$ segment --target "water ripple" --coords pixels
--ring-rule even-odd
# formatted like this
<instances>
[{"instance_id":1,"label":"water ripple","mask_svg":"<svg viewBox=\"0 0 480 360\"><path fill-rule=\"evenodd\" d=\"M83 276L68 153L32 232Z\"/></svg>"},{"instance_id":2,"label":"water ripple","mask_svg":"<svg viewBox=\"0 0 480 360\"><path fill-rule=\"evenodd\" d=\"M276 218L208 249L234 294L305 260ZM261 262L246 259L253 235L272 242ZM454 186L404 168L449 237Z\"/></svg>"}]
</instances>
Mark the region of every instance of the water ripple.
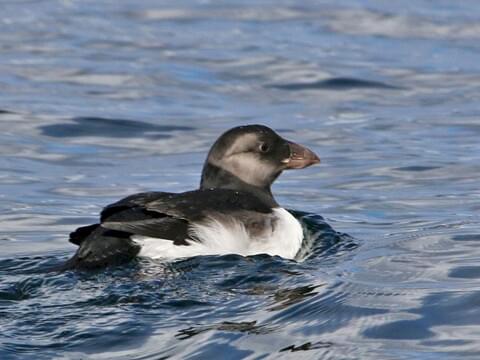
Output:
<instances>
[{"instance_id":1,"label":"water ripple","mask_svg":"<svg viewBox=\"0 0 480 360\"><path fill-rule=\"evenodd\" d=\"M94 1L2 1L0 20L0 296L0 359L103 359L217 358L219 354L235 358L409 359L414 358L478 358L478 314L480 238L479 139L478 105L480 98L479 4L472 2L406 0L401 2L347 1L297 2L268 0L224 3L186 0L175 4L150 0ZM315 149L323 160L320 166L282 174L272 189L281 205L295 209L304 226L306 241L295 262L267 256L222 256L198 257L170 263L141 259L125 267L96 272L53 272L75 249L65 238L72 229L95 220L102 206L134 192L156 190L177 192L197 188L204 157L216 135L233 126L261 122L278 130L285 137Z\"/></svg>"}]
</instances>

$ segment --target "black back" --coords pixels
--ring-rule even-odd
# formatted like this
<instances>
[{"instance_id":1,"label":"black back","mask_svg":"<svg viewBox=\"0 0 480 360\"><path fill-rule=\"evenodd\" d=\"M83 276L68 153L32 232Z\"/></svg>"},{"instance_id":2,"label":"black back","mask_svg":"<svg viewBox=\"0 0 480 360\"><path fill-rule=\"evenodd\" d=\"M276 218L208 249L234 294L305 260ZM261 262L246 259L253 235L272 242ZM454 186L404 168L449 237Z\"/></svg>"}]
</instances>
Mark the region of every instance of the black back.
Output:
<instances>
[{"instance_id":1,"label":"black back","mask_svg":"<svg viewBox=\"0 0 480 360\"><path fill-rule=\"evenodd\" d=\"M192 222L201 221L206 217L215 213L220 214L259 213L267 214L273 211L269 203L250 193L226 189L202 189L181 193L150 192L135 194L127 197L105 207L101 213L100 223L79 228L70 234L70 242L80 246L73 258L67 262L66 268L93 268L126 262L138 254L140 247L134 242L130 240L130 235L140 235L173 241L176 246L188 246L187 240L193 240L189 233L189 226Z\"/></svg>"}]
</instances>

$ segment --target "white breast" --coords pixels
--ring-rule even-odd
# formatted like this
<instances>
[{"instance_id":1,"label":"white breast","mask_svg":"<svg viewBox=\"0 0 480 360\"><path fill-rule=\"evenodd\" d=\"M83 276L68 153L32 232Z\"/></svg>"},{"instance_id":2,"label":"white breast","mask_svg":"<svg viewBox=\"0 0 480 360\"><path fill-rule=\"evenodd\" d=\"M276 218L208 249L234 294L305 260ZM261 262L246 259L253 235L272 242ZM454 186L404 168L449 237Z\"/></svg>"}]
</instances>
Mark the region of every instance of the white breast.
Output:
<instances>
[{"instance_id":1,"label":"white breast","mask_svg":"<svg viewBox=\"0 0 480 360\"><path fill-rule=\"evenodd\" d=\"M171 240L134 235L130 238L142 246L139 256L170 259L188 257L200 255L213 255L236 254L246 256L260 254L278 255L284 258L293 259L300 249L303 238L303 231L301 225L289 212L282 208L274 208L275 225L271 230L254 237L248 233L243 223L231 218L229 222L221 222L213 218L198 224L193 225L190 229L191 235L200 241L187 240L190 245L186 246L174 245Z\"/></svg>"}]
</instances>

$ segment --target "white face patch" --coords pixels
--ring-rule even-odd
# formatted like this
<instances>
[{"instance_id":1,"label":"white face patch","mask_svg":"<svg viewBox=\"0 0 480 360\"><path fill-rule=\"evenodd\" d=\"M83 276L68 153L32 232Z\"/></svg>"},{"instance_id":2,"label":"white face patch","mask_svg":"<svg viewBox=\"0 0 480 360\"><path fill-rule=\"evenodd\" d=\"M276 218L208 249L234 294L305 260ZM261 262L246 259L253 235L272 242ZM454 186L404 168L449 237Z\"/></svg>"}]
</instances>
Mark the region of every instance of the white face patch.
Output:
<instances>
[{"instance_id":1,"label":"white face patch","mask_svg":"<svg viewBox=\"0 0 480 360\"><path fill-rule=\"evenodd\" d=\"M258 142L258 138L256 134L248 133L241 136L237 137L233 143L229 145L228 151L224 154L224 158L228 158L235 154L240 153L251 151Z\"/></svg>"},{"instance_id":2,"label":"white face patch","mask_svg":"<svg viewBox=\"0 0 480 360\"><path fill-rule=\"evenodd\" d=\"M245 152L243 153L238 153L231 156L223 161L221 166L223 169L228 171L236 176L246 183L261 187L269 183L272 175L275 171L274 166L258 158L256 154L251 152Z\"/></svg>"},{"instance_id":3,"label":"white face patch","mask_svg":"<svg viewBox=\"0 0 480 360\"><path fill-rule=\"evenodd\" d=\"M280 166L276 166L273 162L263 159L259 149L263 142L259 139L258 134L250 133L246 133L236 138L222 154L216 154L216 156L209 156L208 160L211 164L228 172L245 182L254 186L261 187L269 186L278 174Z\"/></svg>"}]
</instances>

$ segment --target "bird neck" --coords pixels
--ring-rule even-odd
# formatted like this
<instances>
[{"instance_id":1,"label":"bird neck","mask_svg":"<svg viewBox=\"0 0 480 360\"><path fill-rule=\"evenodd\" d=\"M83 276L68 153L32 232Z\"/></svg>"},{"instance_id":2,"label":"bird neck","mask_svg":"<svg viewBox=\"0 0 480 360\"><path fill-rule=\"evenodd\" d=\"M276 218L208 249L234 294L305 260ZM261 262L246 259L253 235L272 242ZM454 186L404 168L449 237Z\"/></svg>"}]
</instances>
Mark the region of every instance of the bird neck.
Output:
<instances>
[{"instance_id":1,"label":"bird neck","mask_svg":"<svg viewBox=\"0 0 480 360\"><path fill-rule=\"evenodd\" d=\"M231 173L221 168L206 162L203 169L200 185L200 189L206 189L215 188L228 189L243 192L248 192L253 194L269 206L274 207L278 207L279 205L274 198L269 185L265 187L259 187L247 183Z\"/></svg>"}]
</instances>

